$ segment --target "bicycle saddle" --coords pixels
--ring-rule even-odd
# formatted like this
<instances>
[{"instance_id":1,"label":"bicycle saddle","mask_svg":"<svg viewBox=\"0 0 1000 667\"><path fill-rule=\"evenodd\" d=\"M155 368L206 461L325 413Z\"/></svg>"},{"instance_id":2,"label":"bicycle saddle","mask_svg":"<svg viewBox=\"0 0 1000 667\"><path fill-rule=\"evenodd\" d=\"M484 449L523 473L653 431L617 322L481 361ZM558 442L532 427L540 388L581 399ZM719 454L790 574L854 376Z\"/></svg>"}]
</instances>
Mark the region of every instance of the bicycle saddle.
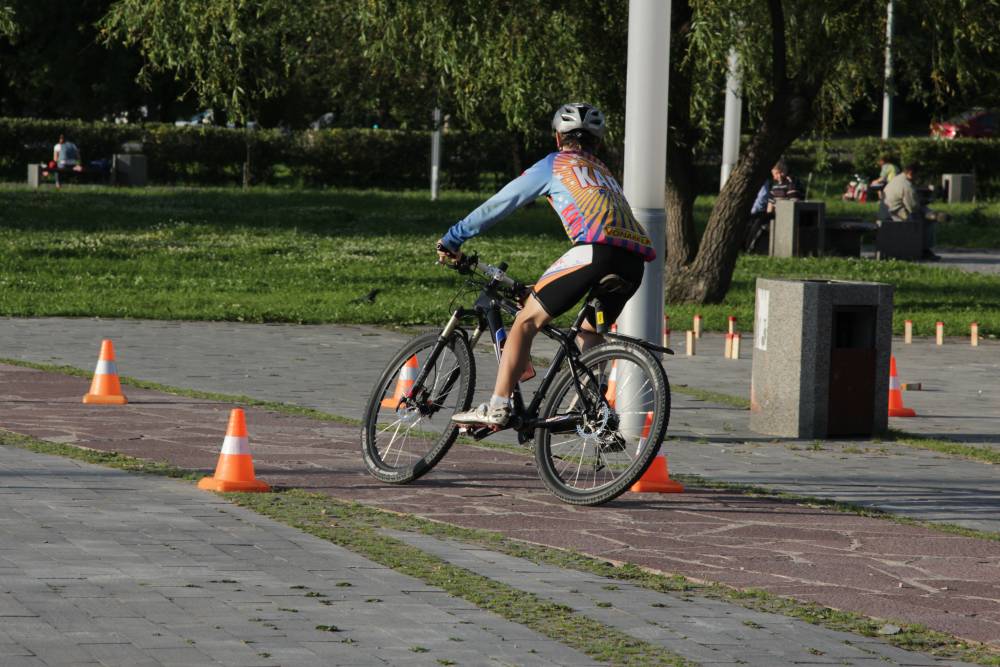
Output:
<instances>
[{"instance_id":1,"label":"bicycle saddle","mask_svg":"<svg viewBox=\"0 0 1000 667\"><path fill-rule=\"evenodd\" d=\"M598 298L609 295L623 293L633 289L634 285L619 275L615 274L610 274L605 276L600 280L598 285L591 290L590 298Z\"/></svg>"},{"instance_id":2,"label":"bicycle saddle","mask_svg":"<svg viewBox=\"0 0 1000 667\"><path fill-rule=\"evenodd\" d=\"M622 276L615 274L610 274L603 277L596 286L592 288L588 299L595 314L595 328L598 334L605 334L610 328L610 323L605 321L602 302L602 297L634 290L634 285L626 280Z\"/></svg>"}]
</instances>

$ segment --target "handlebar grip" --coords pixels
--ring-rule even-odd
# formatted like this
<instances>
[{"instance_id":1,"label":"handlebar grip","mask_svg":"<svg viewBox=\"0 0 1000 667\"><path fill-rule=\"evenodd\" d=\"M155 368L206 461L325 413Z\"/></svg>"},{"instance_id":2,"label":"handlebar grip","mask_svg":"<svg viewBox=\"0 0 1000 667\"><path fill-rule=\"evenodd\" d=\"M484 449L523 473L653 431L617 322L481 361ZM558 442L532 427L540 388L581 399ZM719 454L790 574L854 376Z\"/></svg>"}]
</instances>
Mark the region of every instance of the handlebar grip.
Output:
<instances>
[{"instance_id":1,"label":"handlebar grip","mask_svg":"<svg viewBox=\"0 0 1000 667\"><path fill-rule=\"evenodd\" d=\"M498 266L497 268L502 272L506 272L506 271L508 267L508 263L506 262L501 262Z\"/></svg>"}]
</instances>

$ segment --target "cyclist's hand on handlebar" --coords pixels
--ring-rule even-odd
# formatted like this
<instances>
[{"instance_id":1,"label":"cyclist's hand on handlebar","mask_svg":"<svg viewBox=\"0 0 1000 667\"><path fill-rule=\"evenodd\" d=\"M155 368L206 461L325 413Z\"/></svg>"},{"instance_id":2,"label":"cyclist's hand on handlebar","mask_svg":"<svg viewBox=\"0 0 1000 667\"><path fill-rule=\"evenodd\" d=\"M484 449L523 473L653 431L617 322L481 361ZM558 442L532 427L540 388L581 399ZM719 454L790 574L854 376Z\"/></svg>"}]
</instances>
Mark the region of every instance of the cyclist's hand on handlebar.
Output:
<instances>
[{"instance_id":1,"label":"cyclist's hand on handlebar","mask_svg":"<svg viewBox=\"0 0 1000 667\"><path fill-rule=\"evenodd\" d=\"M442 241L438 241L436 245L436 249L438 257L438 263L447 266L454 266L460 261L463 255L461 251L451 251L444 245Z\"/></svg>"}]
</instances>

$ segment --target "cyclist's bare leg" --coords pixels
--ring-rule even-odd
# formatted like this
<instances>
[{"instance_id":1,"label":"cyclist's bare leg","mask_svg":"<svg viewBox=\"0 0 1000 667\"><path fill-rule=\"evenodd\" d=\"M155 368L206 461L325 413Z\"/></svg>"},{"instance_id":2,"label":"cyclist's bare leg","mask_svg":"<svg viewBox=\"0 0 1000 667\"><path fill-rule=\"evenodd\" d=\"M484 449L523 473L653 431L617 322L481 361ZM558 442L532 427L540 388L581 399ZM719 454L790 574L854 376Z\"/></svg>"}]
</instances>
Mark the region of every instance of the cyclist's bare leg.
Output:
<instances>
[{"instance_id":1,"label":"cyclist's bare leg","mask_svg":"<svg viewBox=\"0 0 1000 667\"><path fill-rule=\"evenodd\" d=\"M577 343L583 353L595 346L604 342L604 336L597 333L595 329L586 319L582 324L581 329L576 338Z\"/></svg>"},{"instance_id":2,"label":"cyclist's bare leg","mask_svg":"<svg viewBox=\"0 0 1000 667\"><path fill-rule=\"evenodd\" d=\"M529 362L531 345L539 330L552 319L534 296L530 296L512 324L509 335L502 352L497 378L493 395L510 397L518 380L522 375Z\"/></svg>"}]
</instances>

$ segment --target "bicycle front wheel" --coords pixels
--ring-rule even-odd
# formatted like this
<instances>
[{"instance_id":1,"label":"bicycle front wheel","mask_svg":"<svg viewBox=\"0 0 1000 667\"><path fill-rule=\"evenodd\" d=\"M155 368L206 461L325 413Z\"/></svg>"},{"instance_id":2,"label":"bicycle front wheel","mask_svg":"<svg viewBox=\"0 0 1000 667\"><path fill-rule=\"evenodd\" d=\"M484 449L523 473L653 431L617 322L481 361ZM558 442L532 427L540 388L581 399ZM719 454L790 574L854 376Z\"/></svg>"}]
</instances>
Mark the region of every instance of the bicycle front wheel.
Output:
<instances>
[{"instance_id":1,"label":"bicycle front wheel","mask_svg":"<svg viewBox=\"0 0 1000 667\"><path fill-rule=\"evenodd\" d=\"M665 435L669 419L670 393L667 377L659 361L643 348L623 342L609 342L593 348L581 356L577 375L569 368L557 378L540 417L557 420L561 417L576 417L572 425L540 430L536 435L535 457L540 478L556 496L567 503L579 505L598 505L616 498L642 476L654 458Z\"/></svg>"},{"instance_id":2,"label":"bicycle front wheel","mask_svg":"<svg viewBox=\"0 0 1000 667\"><path fill-rule=\"evenodd\" d=\"M449 420L454 413L468 409L471 403L475 382L475 369L471 349L464 335L456 330L446 342L436 359L429 363L440 334L432 332L415 337L389 363L375 386L367 404L362 427L362 446L365 465L372 475L381 481L400 484L415 480L430 471L446 453L458 435L458 428ZM419 387L413 385L424 370L428 373Z\"/></svg>"}]
</instances>

